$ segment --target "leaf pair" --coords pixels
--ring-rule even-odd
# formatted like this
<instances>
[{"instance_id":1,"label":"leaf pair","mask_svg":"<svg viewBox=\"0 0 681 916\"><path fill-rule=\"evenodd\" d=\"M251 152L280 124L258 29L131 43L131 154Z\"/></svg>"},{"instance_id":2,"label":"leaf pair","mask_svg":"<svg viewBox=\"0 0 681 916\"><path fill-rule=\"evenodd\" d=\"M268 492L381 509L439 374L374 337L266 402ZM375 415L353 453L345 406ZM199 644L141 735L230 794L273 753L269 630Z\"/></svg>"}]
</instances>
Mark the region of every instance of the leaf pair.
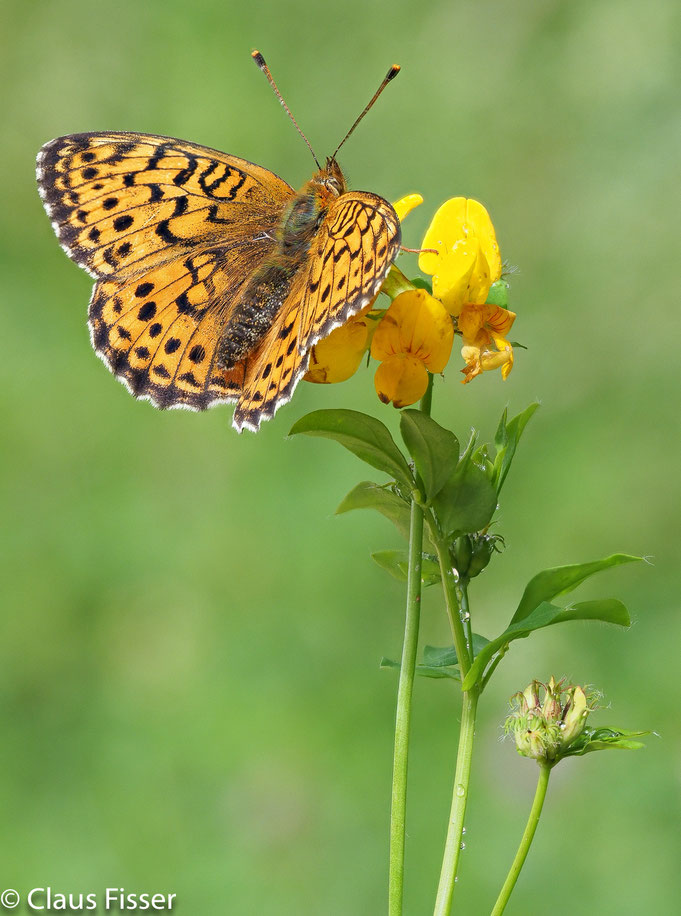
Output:
<instances>
[{"instance_id":1,"label":"leaf pair","mask_svg":"<svg viewBox=\"0 0 681 916\"><path fill-rule=\"evenodd\" d=\"M476 657L462 684L463 690L469 690L477 683L483 680L488 663L512 641L529 636L535 630L571 620L597 620L625 627L631 623L626 607L617 599L599 599L577 603L563 608L550 603L553 598L571 591L586 579L600 571L630 562L638 561L642 558L621 554L617 554L594 562L557 567L542 571L532 578L526 587L520 602L507 628L496 638L487 643Z\"/></svg>"}]
</instances>

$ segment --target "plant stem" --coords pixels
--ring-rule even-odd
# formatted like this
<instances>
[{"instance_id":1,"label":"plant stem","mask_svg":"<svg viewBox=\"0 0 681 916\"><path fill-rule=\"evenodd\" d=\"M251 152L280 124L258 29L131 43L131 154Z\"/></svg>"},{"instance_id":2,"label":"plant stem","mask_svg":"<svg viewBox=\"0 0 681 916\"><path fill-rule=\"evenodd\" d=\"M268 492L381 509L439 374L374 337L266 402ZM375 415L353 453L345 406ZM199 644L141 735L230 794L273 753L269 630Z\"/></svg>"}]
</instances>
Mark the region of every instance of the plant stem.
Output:
<instances>
[{"instance_id":1,"label":"plant stem","mask_svg":"<svg viewBox=\"0 0 681 916\"><path fill-rule=\"evenodd\" d=\"M477 685L462 695L462 712L452 801L440 878L433 916L446 916L450 914L463 836L465 812L468 798L475 726L479 689ZM472 648L469 617L466 621L468 637L462 619L468 612L467 588L460 582L458 574L452 565L448 543L438 536L435 540L449 619L462 678L466 675L472 663Z\"/></svg>"},{"instance_id":2,"label":"plant stem","mask_svg":"<svg viewBox=\"0 0 681 916\"><path fill-rule=\"evenodd\" d=\"M406 801L411 705L417 651L420 610L421 568L423 523L423 513L416 501L412 500L411 508L406 619L397 698L393 768L390 838L389 896L389 916L402 916L405 841Z\"/></svg>"},{"instance_id":3,"label":"plant stem","mask_svg":"<svg viewBox=\"0 0 681 916\"><path fill-rule=\"evenodd\" d=\"M547 790L551 768L548 764L540 764L540 774L534 799L526 827L513 863L492 912L491 916L501 916L508 902L526 858L538 824Z\"/></svg>"},{"instance_id":4,"label":"plant stem","mask_svg":"<svg viewBox=\"0 0 681 916\"><path fill-rule=\"evenodd\" d=\"M468 649L468 654L470 665L472 665L474 659L471 618L468 603L468 579L461 579L457 589L458 602L460 610L466 644Z\"/></svg>"},{"instance_id":5,"label":"plant stem","mask_svg":"<svg viewBox=\"0 0 681 916\"><path fill-rule=\"evenodd\" d=\"M471 666L471 659L462 621L462 609L460 601L460 585L458 573L453 567L448 544L446 540L433 530L431 525L431 536L437 551L447 611L459 665L463 679ZM467 596L466 599L466 613L467 611Z\"/></svg>"},{"instance_id":6,"label":"plant stem","mask_svg":"<svg viewBox=\"0 0 681 916\"><path fill-rule=\"evenodd\" d=\"M463 835L466 806L468 797L476 712L479 692L475 689L464 693L457 759L451 809L440 879L434 912L434 916L446 916L450 913Z\"/></svg>"},{"instance_id":7,"label":"plant stem","mask_svg":"<svg viewBox=\"0 0 681 916\"><path fill-rule=\"evenodd\" d=\"M401 916L403 903L407 781L410 726L413 686L415 673L420 615L422 549L424 518L419 499L412 498L411 507L405 630L398 686L392 782L389 869L389 916ZM430 413L432 398L432 375L427 390L420 404L420 408L426 415ZM420 487L420 481L417 476L416 483Z\"/></svg>"}]
</instances>

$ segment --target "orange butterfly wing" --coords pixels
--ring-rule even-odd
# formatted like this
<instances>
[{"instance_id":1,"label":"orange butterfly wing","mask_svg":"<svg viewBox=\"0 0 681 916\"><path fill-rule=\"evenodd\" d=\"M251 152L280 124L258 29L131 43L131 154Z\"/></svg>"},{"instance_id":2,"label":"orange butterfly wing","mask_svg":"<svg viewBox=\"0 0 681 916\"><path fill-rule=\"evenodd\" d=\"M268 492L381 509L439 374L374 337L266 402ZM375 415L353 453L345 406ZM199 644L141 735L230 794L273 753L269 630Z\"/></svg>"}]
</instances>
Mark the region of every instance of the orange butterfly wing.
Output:
<instances>
[{"instance_id":1,"label":"orange butterfly wing","mask_svg":"<svg viewBox=\"0 0 681 916\"><path fill-rule=\"evenodd\" d=\"M275 246L273 236L294 190L271 172L245 160L173 138L127 133L94 133L61 137L45 145L38 156L37 174L40 193L60 242L70 257L97 279L89 311L93 344L98 354L135 396L151 400L157 406L202 409L219 400L233 400L243 381L244 365L226 372L216 366L216 349L222 328L245 283Z\"/></svg>"},{"instance_id":2,"label":"orange butterfly wing","mask_svg":"<svg viewBox=\"0 0 681 916\"><path fill-rule=\"evenodd\" d=\"M401 240L400 222L392 206L381 197L367 192L346 192L335 201L326 216L308 254L308 262L298 273L288 296L272 327L254 353L246 361L246 371L233 422L236 429L248 428L256 431L262 420L272 417L281 405L289 401L298 382L307 370L312 346L365 307L378 291L398 252Z\"/></svg>"}]
</instances>

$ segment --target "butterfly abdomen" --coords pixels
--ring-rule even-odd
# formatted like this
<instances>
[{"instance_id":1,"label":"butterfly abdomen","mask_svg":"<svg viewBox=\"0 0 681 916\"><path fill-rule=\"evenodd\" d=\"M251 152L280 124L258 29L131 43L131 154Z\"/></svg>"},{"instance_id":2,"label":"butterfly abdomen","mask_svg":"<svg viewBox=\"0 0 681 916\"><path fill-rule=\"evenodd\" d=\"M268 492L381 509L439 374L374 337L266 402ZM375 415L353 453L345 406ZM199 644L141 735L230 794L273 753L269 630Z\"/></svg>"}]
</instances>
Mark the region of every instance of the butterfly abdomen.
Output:
<instances>
[{"instance_id":1,"label":"butterfly abdomen","mask_svg":"<svg viewBox=\"0 0 681 916\"><path fill-rule=\"evenodd\" d=\"M222 368L229 369L252 352L264 337L287 298L296 270L291 264L272 261L265 264L252 279L248 285L239 304L223 329L218 352L218 365Z\"/></svg>"}]
</instances>

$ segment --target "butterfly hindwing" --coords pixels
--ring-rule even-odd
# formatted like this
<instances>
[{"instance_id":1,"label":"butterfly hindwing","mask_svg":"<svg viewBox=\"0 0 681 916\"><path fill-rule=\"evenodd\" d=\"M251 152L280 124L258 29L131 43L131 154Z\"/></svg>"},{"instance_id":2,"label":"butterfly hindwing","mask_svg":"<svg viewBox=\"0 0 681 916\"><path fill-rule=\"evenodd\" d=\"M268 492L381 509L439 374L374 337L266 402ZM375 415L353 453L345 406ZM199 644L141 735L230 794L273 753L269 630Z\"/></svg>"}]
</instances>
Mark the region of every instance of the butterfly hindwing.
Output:
<instances>
[{"instance_id":1,"label":"butterfly hindwing","mask_svg":"<svg viewBox=\"0 0 681 916\"><path fill-rule=\"evenodd\" d=\"M243 427L258 429L261 421L272 417L281 405L289 401L298 382L307 369L312 346L367 305L378 292L399 249L401 238L399 219L392 206L382 198L367 192L347 192L339 197L327 214L310 249L308 263L300 273L272 327L256 351L246 362L246 376L234 415L234 425L238 431Z\"/></svg>"},{"instance_id":2,"label":"butterfly hindwing","mask_svg":"<svg viewBox=\"0 0 681 916\"><path fill-rule=\"evenodd\" d=\"M93 345L100 356L136 397L149 399L157 407L182 407L204 409L217 402L235 400L242 387L244 372L243 363L231 370L224 370L217 365L217 349L226 317L237 302L254 263L259 263L263 255L260 245L252 244L210 249L172 261L125 282L101 280L95 285L89 315Z\"/></svg>"}]
</instances>

